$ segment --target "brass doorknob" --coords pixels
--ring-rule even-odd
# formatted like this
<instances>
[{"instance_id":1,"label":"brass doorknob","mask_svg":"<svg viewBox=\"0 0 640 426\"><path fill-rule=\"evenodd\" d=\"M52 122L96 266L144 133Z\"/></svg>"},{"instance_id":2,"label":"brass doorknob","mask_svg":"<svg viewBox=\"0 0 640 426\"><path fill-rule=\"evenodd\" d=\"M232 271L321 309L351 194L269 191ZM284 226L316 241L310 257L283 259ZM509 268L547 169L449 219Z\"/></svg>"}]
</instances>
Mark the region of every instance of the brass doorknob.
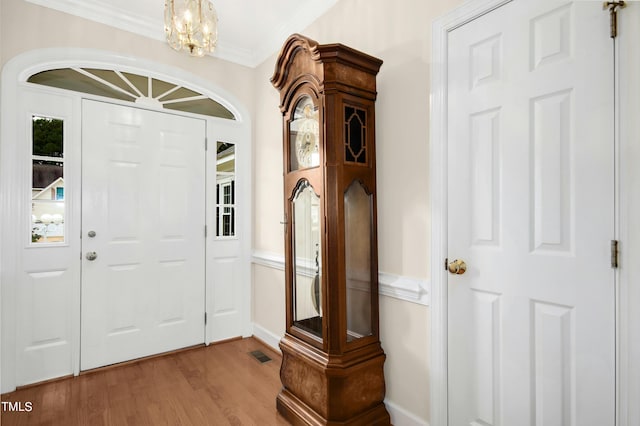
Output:
<instances>
[{"instance_id":1,"label":"brass doorknob","mask_svg":"<svg viewBox=\"0 0 640 426\"><path fill-rule=\"evenodd\" d=\"M464 261L456 259L457 260L454 260L448 264L448 269L451 274L455 274L459 275L464 274L467 268L466 264Z\"/></svg>"}]
</instances>

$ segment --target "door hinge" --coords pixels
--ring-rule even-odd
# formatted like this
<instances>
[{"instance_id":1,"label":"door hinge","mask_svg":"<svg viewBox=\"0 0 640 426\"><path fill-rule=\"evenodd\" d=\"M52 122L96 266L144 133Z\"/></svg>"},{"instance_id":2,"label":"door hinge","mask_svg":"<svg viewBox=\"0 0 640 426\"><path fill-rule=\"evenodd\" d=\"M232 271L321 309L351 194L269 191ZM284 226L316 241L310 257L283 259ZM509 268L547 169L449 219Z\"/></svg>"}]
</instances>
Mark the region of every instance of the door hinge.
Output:
<instances>
[{"instance_id":1,"label":"door hinge","mask_svg":"<svg viewBox=\"0 0 640 426\"><path fill-rule=\"evenodd\" d=\"M207 322L207 314L205 311L204 316L204 323L206 326Z\"/></svg>"},{"instance_id":2,"label":"door hinge","mask_svg":"<svg viewBox=\"0 0 640 426\"><path fill-rule=\"evenodd\" d=\"M444 263L444 268L446 272L448 269L448 258L445 258Z\"/></svg>"},{"instance_id":3,"label":"door hinge","mask_svg":"<svg viewBox=\"0 0 640 426\"><path fill-rule=\"evenodd\" d=\"M614 268L618 268L619 266L619 241L617 240L611 240L611 267Z\"/></svg>"},{"instance_id":4,"label":"door hinge","mask_svg":"<svg viewBox=\"0 0 640 426\"><path fill-rule=\"evenodd\" d=\"M206 137L204 141L205 151L208 151L208 140Z\"/></svg>"},{"instance_id":5,"label":"door hinge","mask_svg":"<svg viewBox=\"0 0 640 426\"><path fill-rule=\"evenodd\" d=\"M208 228L206 224L204 227L204 235L206 239L208 235Z\"/></svg>"},{"instance_id":6,"label":"door hinge","mask_svg":"<svg viewBox=\"0 0 640 426\"><path fill-rule=\"evenodd\" d=\"M603 10L608 10L610 14L610 37L614 39L617 37L617 31L618 27L617 20L617 13L618 9L626 8L626 2L623 0L614 0L612 1L607 1L603 2Z\"/></svg>"}]
</instances>

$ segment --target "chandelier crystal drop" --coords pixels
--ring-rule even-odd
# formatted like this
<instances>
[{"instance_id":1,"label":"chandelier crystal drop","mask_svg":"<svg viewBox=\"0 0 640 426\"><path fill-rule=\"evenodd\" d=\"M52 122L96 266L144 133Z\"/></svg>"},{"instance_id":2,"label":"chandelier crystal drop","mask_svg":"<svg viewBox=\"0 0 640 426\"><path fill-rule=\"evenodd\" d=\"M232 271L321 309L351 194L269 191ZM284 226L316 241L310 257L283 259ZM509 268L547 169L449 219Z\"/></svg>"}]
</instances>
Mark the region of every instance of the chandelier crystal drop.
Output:
<instances>
[{"instance_id":1,"label":"chandelier crystal drop","mask_svg":"<svg viewBox=\"0 0 640 426\"><path fill-rule=\"evenodd\" d=\"M213 52L216 46L217 40L217 29L218 19L216 11L212 3L207 0L165 0L165 32L168 43L174 49L178 51L184 49L188 50L191 56L202 57L204 54Z\"/></svg>"}]
</instances>

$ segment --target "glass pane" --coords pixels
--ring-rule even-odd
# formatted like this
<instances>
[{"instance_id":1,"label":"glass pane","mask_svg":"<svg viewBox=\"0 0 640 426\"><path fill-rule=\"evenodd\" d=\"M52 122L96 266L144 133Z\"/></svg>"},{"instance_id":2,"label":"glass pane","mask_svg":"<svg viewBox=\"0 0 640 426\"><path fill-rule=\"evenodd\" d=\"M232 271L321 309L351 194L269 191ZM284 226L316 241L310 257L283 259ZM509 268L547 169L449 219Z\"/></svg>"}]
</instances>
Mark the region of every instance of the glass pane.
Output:
<instances>
[{"instance_id":1,"label":"glass pane","mask_svg":"<svg viewBox=\"0 0 640 426\"><path fill-rule=\"evenodd\" d=\"M67 68L61 69L45 71L32 75L27 81L32 83L85 93L117 99L127 101L132 101L136 98L133 95L129 96L121 92L115 90L95 80L72 69Z\"/></svg>"},{"instance_id":2,"label":"glass pane","mask_svg":"<svg viewBox=\"0 0 640 426\"><path fill-rule=\"evenodd\" d=\"M230 143L218 142L217 147L216 176L216 237L235 237L235 144Z\"/></svg>"},{"instance_id":3,"label":"glass pane","mask_svg":"<svg viewBox=\"0 0 640 426\"><path fill-rule=\"evenodd\" d=\"M137 88L139 92L145 96L149 96L148 77L130 73L126 72L120 73L132 84Z\"/></svg>"},{"instance_id":4,"label":"glass pane","mask_svg":"<svg viewBox=\"0 0 640 426\"><path fill-rule=\"evenodd\" d=\"M161 95L176 87L176 85L165 81L156 79L152 79L152 97L157 98Z\"/></svg>"},{"instance_id":5,"label":"glass pane","mask_svg":"<svg viewBox=\"0 0 640 426\"><path fill-rule=\"evenodd\" d=\"M347 299L347 342L372 334L371 317L371 308L372 304L371 295L371 244L372 210L371 196L367 194L363 186L358 182L353 182L344 196L345 222L345 252Z\"/></svg>"},{"instance_id":6,"label":"glass pane","mask_svg":"<svg viewBox=\"0 0 640 426\"><path fill-rule=\"evenodd\" d=\"M174 110L217 117L228 119L235 120L235 117L231 111L219 103L211 99L197 99L199 100L183 101L164 104L164 108Z\"/></svg>"},{"instance_id":7,"label":"glass pane","mask_svg":"<svg viewBox=\"0 0 640 426\"><path fill-rule=\"evenodd\" d=\"M133 89L119 76L112 70L111 70L84 68L84 70L124 90L131 94L133 96L137 97L137 92Z\"/></svg>"},{"instance_id":8,"label":"glass pane","mask_svg":"<svg viewBox=\"0 0 640 426\"><path fill-rule=\"evenodd\" d=\"M63 121L46 117L32 116L32 174L31 197L31 243L55 243L64 242L65 193L64 170L64 150Z\"/></svg>"},{"instance_id":9,"label":"glass pane","mask_svg":"<svg viewBox=\"0 0 640 426\"><path fill-rule=\"evenodd\" d=\"M41 117L33 117L33 126L32 141L33 155L52 157L63 157L63 124L62 120L53 119Z\"/></svg>"},{"instance_id":10,"label":"glass pane","mask_svg":"<svg viewBox=\"0 0 640 426\"><path fill-rule=\"evenodd\" d=\"M31 233L31 243L59 243L64 242L64 212L65 214L64 202L57 201L53 202L48 202L48 200L42 201L33 199L32 204Z\"/></svg>"},{"instance_id":11,"label":"glass pane","mask_svg":"<svg viewBox=\"0 0 640 426\"><path fill-rule=\"evenodd\" d=\"M163 97L159 100L163 102L171 100L176 100L184 98L188 98L197 96L201 95L201 94L192 90L182 87L178 89Z\"/></svg>"},{"instance_id":12,"label":"glass pane","mask_svg":"<svg viewBox=\"0 0 640 426\"><path fill-rule=\"evenodd\" d=\"M319 166L319 115L318 108L309 96L303 96L297 103L289 126L290 136L290 170L295 170Z\"/></svg>"},{"instance_id":13,"label":"glass pane","mask_svg":"<svg viewBox=\"0 0 640 426\"><path fill-rule=\"evenodd\" d=\"M320 199L308 182L304 180L299 186L294 197L293 204L293 248L295 261L293 267L294 273L293 277L294 305L294 325L317 336L322 337L321 265L320 228Z\"/></svg>"},{"instance_id":14,"label":"glass pane","mask_svg":"<svg viewBox=\"0 0 640 426\"><path fill-rule=\"evenodd\" d=\"M157 99L163 103L163 108L167 109L235 120L234 114L222 104L210 98L181 101L181 99L205 96L193 90L182 87L172 91L176 84L165 81L127 72L118 73L113 70L93 68L81 68L77 70L70 68L43 71L32 75L26 80L31 83L54 87L127 101L135 102L142 97L162 97ZM110 85L115 86L123 91L117 90ZM151 91L148 85L151 80ZM87 76L84 72L90 73ZM137 90L132 88L132 84Z\"/></svg>"},{"instance_id":15,"label":"glass pane","mask_svg":"<svg viewBox=\"0 0 640 426\"><path fill-rule=\"evenodd\" d=\"M345 161L366 164L367 160L366 143L366 111L355 107L345 106Z\"/></svg>"}]
</instances>

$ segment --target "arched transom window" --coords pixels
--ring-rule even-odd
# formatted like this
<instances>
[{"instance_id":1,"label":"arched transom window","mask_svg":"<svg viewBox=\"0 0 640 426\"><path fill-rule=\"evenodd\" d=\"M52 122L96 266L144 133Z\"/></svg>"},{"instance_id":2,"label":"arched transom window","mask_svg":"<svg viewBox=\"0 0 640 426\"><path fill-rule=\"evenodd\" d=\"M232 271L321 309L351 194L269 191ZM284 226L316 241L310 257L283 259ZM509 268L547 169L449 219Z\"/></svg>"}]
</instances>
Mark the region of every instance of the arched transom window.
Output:
<instances>
[{"instance_id":1,"label":"arched transom window","mask_svg":"<svg viewBox=\"0 0 640 426\"><path fill-rule=\"evenodd\" d=\"M199 92L180 85L151 77L123 71L104 69L71 67L42 71L30 76L27 81L32 83L101 96L155 107L228 119L235 120L234 114L222 104Z\"/></svg>"}]
</instances>

